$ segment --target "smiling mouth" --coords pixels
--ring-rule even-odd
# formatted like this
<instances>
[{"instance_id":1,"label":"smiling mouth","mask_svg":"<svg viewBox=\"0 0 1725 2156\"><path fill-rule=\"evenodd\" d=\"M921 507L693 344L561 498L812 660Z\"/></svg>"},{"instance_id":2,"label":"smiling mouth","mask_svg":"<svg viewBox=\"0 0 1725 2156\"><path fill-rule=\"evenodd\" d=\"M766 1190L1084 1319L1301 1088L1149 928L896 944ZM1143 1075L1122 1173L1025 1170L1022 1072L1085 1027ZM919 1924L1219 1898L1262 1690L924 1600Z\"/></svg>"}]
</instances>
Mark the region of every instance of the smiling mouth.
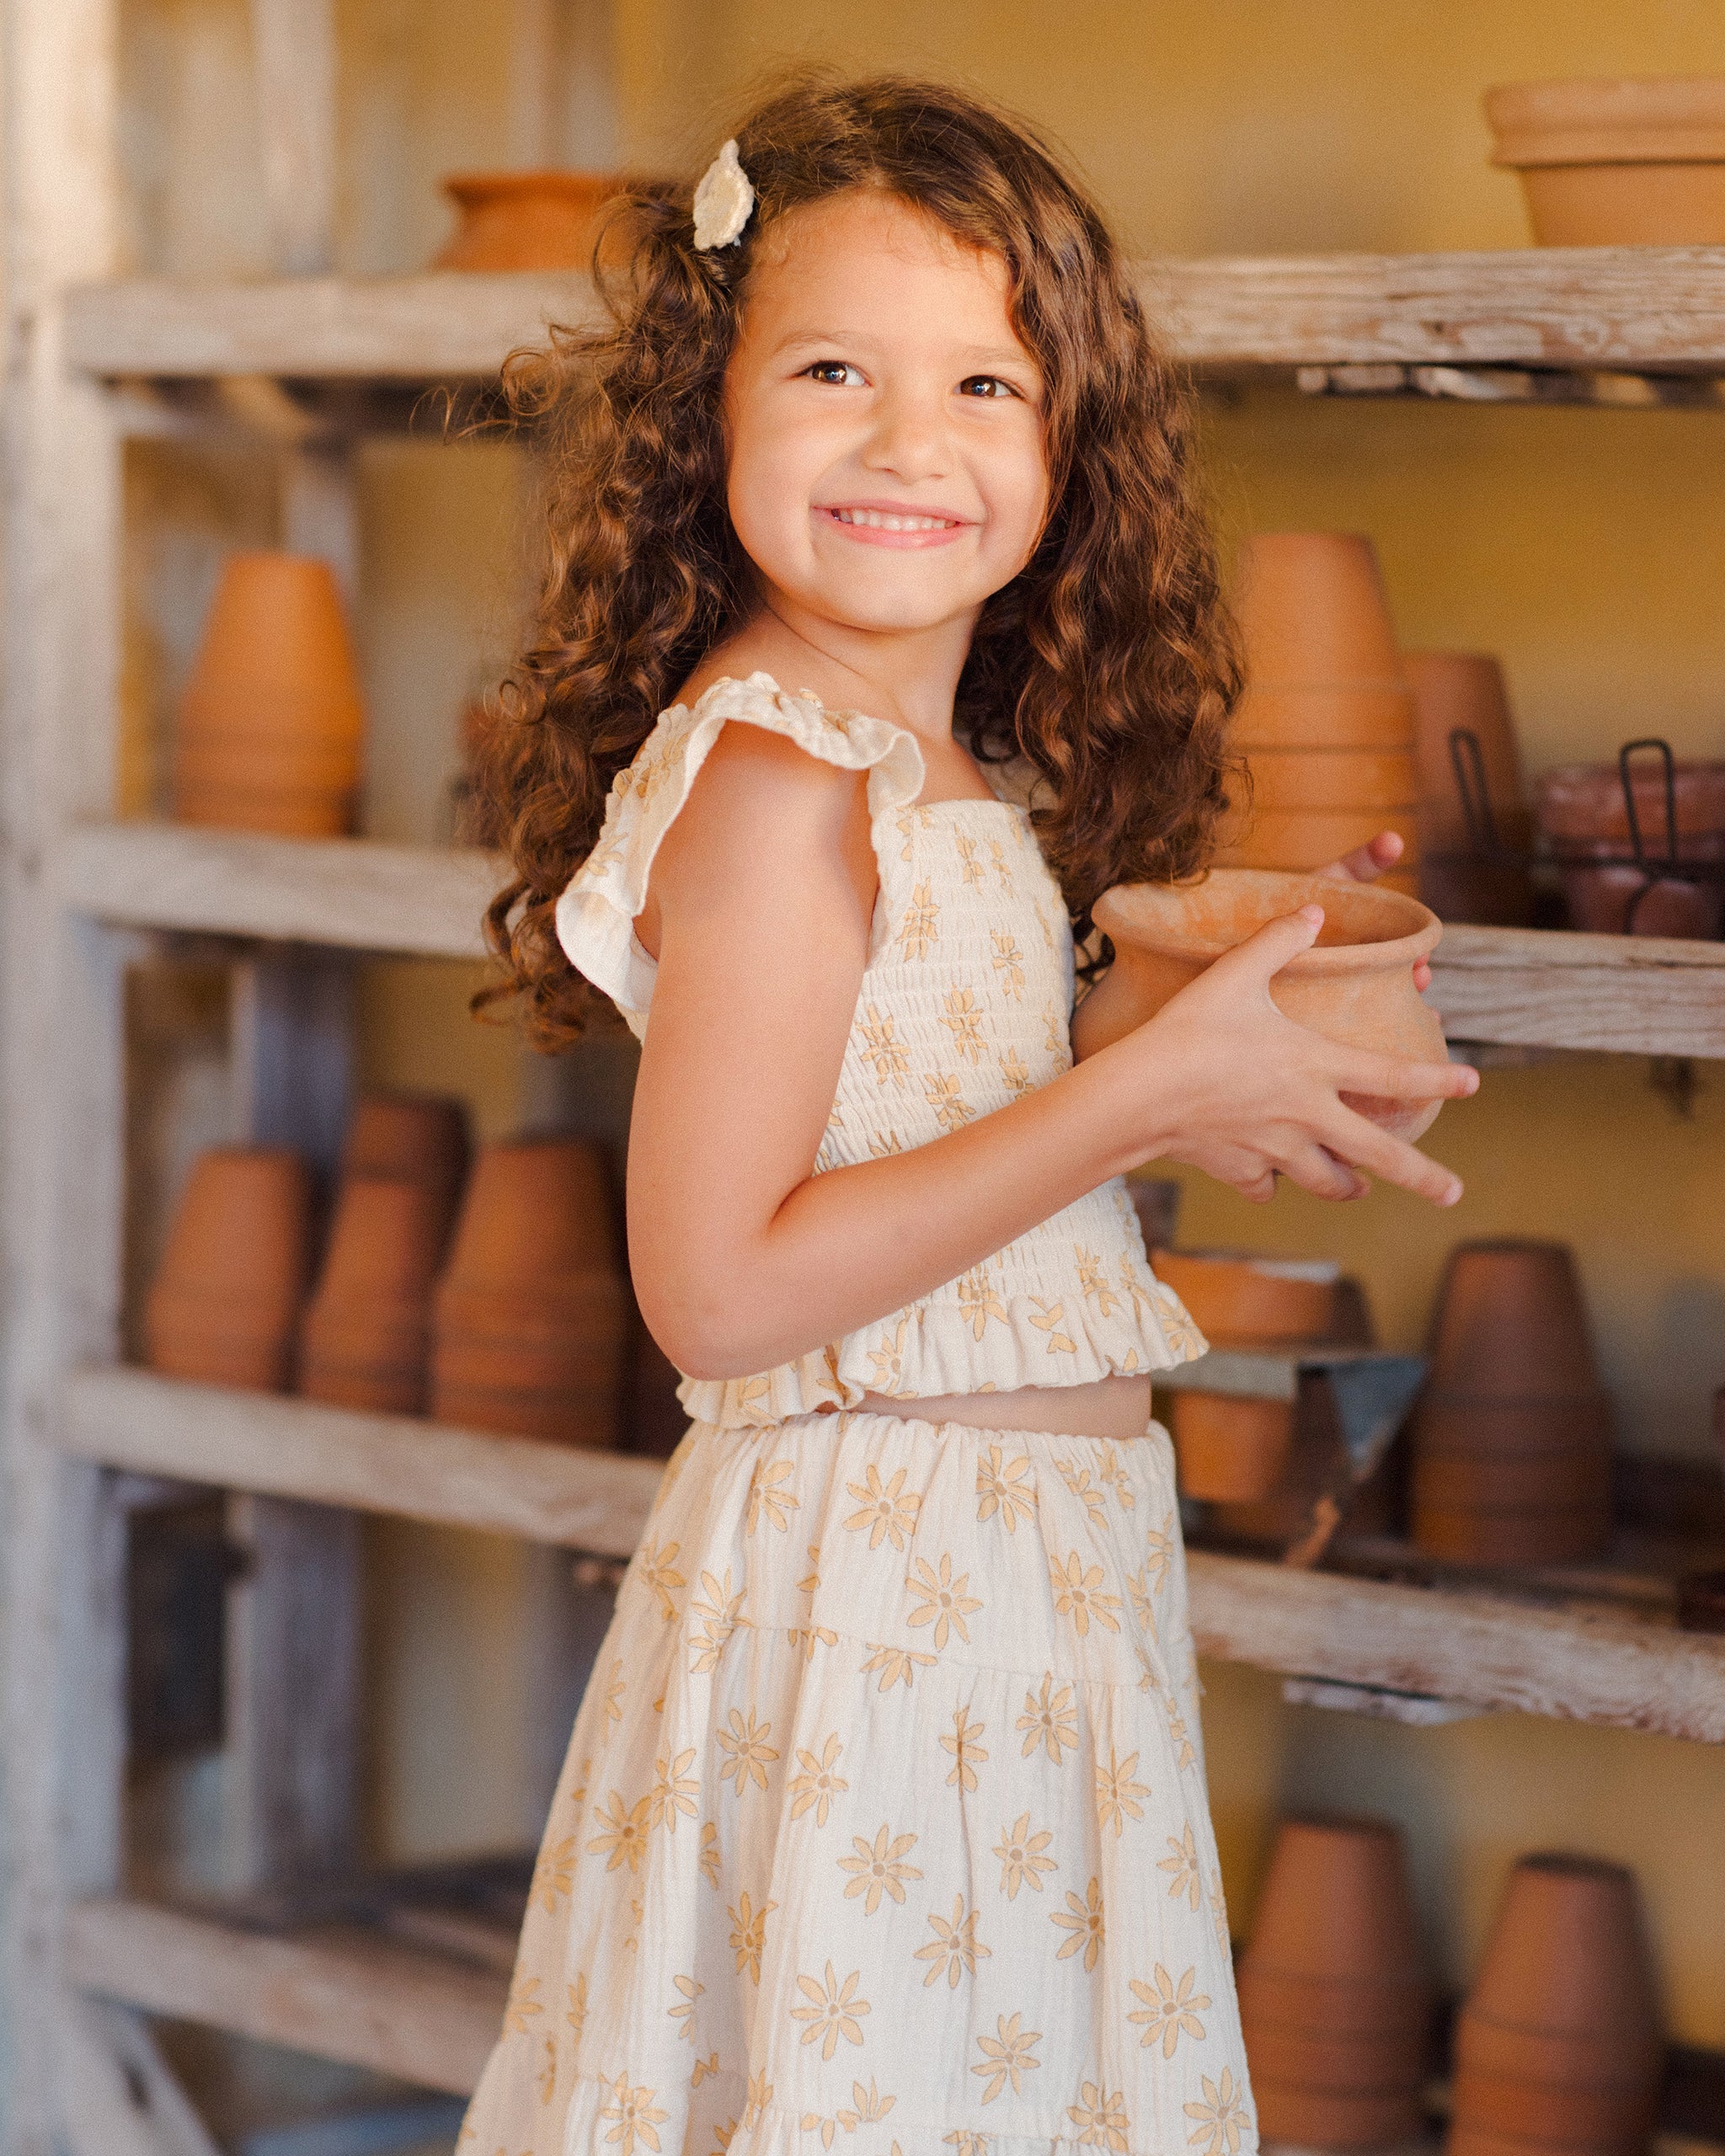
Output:
<instances>
[{"instance_id":1,"label":"smiling mouth","mask_svg":"<svg viewBox=\"0 0 1725 2156\"><path fill-rule=\"evenodd\" d=\"M942 532L960 529L960 520L940 516L916 515L857 508L830 508L824 512L842 525L852 527L905 533Z\"/></svg>"}]
</instances>

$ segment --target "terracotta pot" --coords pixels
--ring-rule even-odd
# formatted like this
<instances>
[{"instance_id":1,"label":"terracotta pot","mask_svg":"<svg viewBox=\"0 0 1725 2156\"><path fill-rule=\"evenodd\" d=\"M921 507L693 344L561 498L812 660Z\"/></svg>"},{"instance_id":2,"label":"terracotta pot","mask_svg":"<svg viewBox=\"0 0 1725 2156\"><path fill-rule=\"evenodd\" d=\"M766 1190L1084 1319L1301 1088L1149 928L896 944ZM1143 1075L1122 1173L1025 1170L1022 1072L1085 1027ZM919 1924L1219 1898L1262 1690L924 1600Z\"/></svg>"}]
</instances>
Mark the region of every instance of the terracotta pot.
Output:
<instances>
[{"instance_id":1,"label":"terracotta pot","mask_svg":"<svg viewBox=\"0 0 1725 2156\"><path fill-rule=\"evenodd\" d=\"M1529 832L1520 761L1502 667L1490 654L1443 651L1418 651L1404 654L1402 665L1416 698L1415 754L1423 846L1429 851L1466 854L1477 851L1477 835L1467 815L1455 769L1450 739L1458 730L1471 734L1478 743L1487 801L1504 844L1525 851Z\"/></svg>"},{"instance_id":2,"label":"terracotta pot","mask_svg":"<svg viewBox=\"0 0 1725 2156\"><path fill-rule=\"evenodd\" d=\"M465 1194L448 1266L449 1283L467 1287L492 1283L511 1291L573 1273L617 1271L618 1254L611 1196L602 1156L597 1148L577 1140L547 1139L488 1144L477 1155Z\"/></svg>"},{"instance_id":3,"label":"terracotta pot","mask_svg":"<svg viewBox=\"0 0 1725 2156\"><path fill-rule=\"evenodd\" d=\"M1250 681L1234 713L1231 730L1231 745L1245 752L1312 750L1403 754L1410 752L1416 732L1413 692L1402 680L1391 680L1379 683L1346 682L1300 686Z\"/></svg>"},{"instance_id":4,"label":"terracotta pot","mask_svg":"<svg viewBox=\"0 0 1725 2156\"><path fill-rule=\"evenodd\" d=\"M1423 848L1418 870L1418 895L1443 921L1488 926L1525 926L1532 925L1535 909L1535 892L1526 861L1514 855L1487 857L1473 854L1434 854Z\"/></svg>"},{"instance_id":5,"label":"terracotta pot","mask_svg":"<svg viewBox=\"0 0 1725 2156\"><path fill-rule=\"evenodd\" d=\"M380 1412L423 1413L426 1400L431 1294L446 1237L448 1216L446 1196L430 1185L365 1175L346 1178L341 1186L323 1270L302 1327L300 1390L308 1397Z\"/></svg>"},{"instance_id":6,"label":"terracotta pot","mask_svg":"<svg viewBox=\"0 0 1725 2156\"><path fill-rule=\"evenodd\" d=\"M150 1366L170 1376L270 1391L285 1389L289 1381L296 1325L306 1288L311 1254L312 1192L309 1171L299 1156L281 1148L221 1148L206 1152L196 1161L178 1207L145 1309L146 1353Z\"/></svg>"},{"instance_id":7,"label":"terracotta pot","mask_svg":"<svg viewBox=\"0 0 1725 2156\"><path fill-rule=\"evenodd\" d=\"M1255 750L1249 758L1253 806L1259 810L1329 811L1365 809L1396 813L1417 798L1413 760L1407 750L1310 748Z\"/></svg>"},{"instance_id":8,"label":"terracotta pot","mask_svg":"<svg viewBox=\"0 0 1725 2156\"><path fill-rule=\"evenodd\" d=\"M1650 876L1632 865L1609 864L1589 866L1564 865L1559 871L1570 926L1581 932L1680 938L1687 940L1717 940L1725 924L1725 880Z\"/></svg>"},{"instance_id":9,"label":"terracotta pot","mask_svg":"<svg viewBox=\"0 0 1725 2156\"><path fill-rule=\"evenodd\" d=\"M466 1104L451 1097L372 1091L356 1102L343 1146L342 1172L344 1177L379 1176L418 1182L435 1193L445 1210L446 1223L451 1224L468 1170L471 1147Z\"/></svg>"},{"instance_id":10,"label":"terracotta pot","mask_svg":"<svg viewBox=\"0 0 1725 2156\"><path fill-rule=\"evenodd\" d=\"M1423 2116L1417 2090L1389 2094L1345 2094L1311 2089L1261 2080L1253 2068L1252 2088L1260 2131L1266 2143L1304 2149L1383 2151L1417 2139Z\"/></svg>"},{"instance_id":11,"label":"terracotta pot","mask_svg":"<svg viewBox=\"0 0 1725 2156\"><path fill-rule=\"evenodd\" d=\"M1156 1276L1175 1293L1212 1345L1323 1340L1332 1338L1338 1319L1339 1267L1329 1261L1284 1259L1227 1251L1184 1251L1158 1248L1151 1253Z\"/></svg>"},{"instance_id":12,"label":"terracotta pot","mask_svg":"<svg viewBox=\"0 0 1725 2156\"><path fill-rule=\"evenodd\" d=\"M1558 1400L1514 1398L1427 1386L1416 1406L1411 1426L1415 1444L1424 1456L1532 1465L1583 1455L1606 1456L1610 1446L1612 1421L1610 1398L1601 1390Z\"/></svg>"},{"instance_id":13,"label":"terracotta pot","mask_svg":"<svg viewBox=\"0 0 1725 2156\"><path fill-rule=\"evenodd\" d=\"M1482 1568L1545 1567L1579 1563L1602 1556L1609 1545L1611 1525L1605 1503L1565 1509L1542 1506L1522 1511L1477 1508L1444 1509L1415 1499L1410 1515L1411 1540L1423 1554L1450 1563Z\"/></svg>"},{"instance_id":14,"label":"terracotta pot","mask_svg":"<svg viewBox=\"0 0 1725 2156\"><path fill-rule=\"evenodd\" d=\"M622 174L566 170L452 174L441 183L459 213L457 230L433 259L432 267L441 270L498 272L551 270L590 271L606 207L631 184ZM615 259L620 249L616 243L606 247L604 259Z\"/></svg>"},{"instance_id":15,"label":"terracotta pot","mask_svg":"<svg viewBox=\"0 0 1725 2156\"><path fill-rule=\"evenodd\" d=\"M1445 1053L1440 1020L1413 990L1413 967L1434 947L1442 929L1434 915L1412 899L1376 887L1258 872L1221 870L1189 884L1117 886L1097 901L1094 918L1115 946L1116 961L1092 997L1097 1043L1119 1038L1151 1017L1217 957L1268 923L1311 901L1322 905L1326 916L1316 946L1295 956L1271 984L1272 998L1288 1017L1331 1039L1413 1060L1440 1060ZM1401 1136L1415 1138L1435 1121L1439 1104L1365 1100L1362 1096L1353 1105Z\"/></svg>"},{"instance_id":16,"label":"terracotta pot","mask_svg":"<svg viewBox=\"0 0 1725 2156\"><path fill-rule=\"evenodd\" d=\"M1220 832L1216 859L1221 867L1300 872L1326 867L1387 830L1402 838L1404 869L1418 867L1418 814L1411 803L1398 808L1348 810L1298 810L1262 806L1256 802L1231 814Z\"/></svg>"},{"instance_id":17,"label":"terracotta pot","mask_svg":"<svg viewBox=\"0 0 1725 2156\"><path fill-rule=\"evenodd\" d=\"M1249 2016L1253 2031L1316 2031L1328 2037L1383 2044L1393 2049L1418 2036L1423 2045L1429 2031L1432 2004L1429 1986L1417 1966L1399 1977L1390 1974L1325 1978L1266 1968L1248 1960L1242 1962L1238 1981L1242 2002L1250 1993Z\"/></svg>"},{"instance_id":18,"label":"terracotta pot","mask_svg":"<svg viewBox=\"0 0 1725 2156\"><path fill-rule=\"evenodd\" d=\"M1700 245L1725 243L1725 77L1557 81L1509 85L1486 93L1486 111L1497 138L1493 163L1519 172L1536 243L1552 246Z\"/></svg>"},{"instance_id":19,"label":"terracotta pot","mask_svg":"<svg viewBox=\"0 0 1725 2156\"><path fill-rule=\"evenodd\" d=\"M1397 681L1398 658L1393 627L1372 543L1364 536L1331 532L1281 532L1253 535L1242 543L1236 560L1233 602L1246 655L1247 678L1260 686L1359 683L1381 686Z\"/></svg>"},{"instance_id":20,"label":"terracotta pot","mask_svg":"<svg viewBox=\"0 0 1725 2156\"><path fill-rule=\"evenodd\" d=\"M1616 762L1561 766L1542 774L1534 787L1538 827L1560 859L1596 858L1600 849L1621 856L1631 851L1632 834L1619 765ZM1674 760L1672 775L1680 856L1682 860L1708 861L1725 855L1725 760ZM1664 775L1658 758L1651 753L1633 762L1632 787L1646 856L1654 862L1665 857L1668 846Z\"/></svg>"},{"instance_id":21,"label":"terracotta pot","mask_svg":"<svg viewBox=\"0 0 1725 2156\"><path fill-rule=\"evenodd\" d=\"M1256 1924L1241 1965L1242 2003L1247 1980L1273 1975L1325 1987L1357 1985L1368 1993L1397 1999L1410 1987L1423 1990L1423 1965L1401 1829L1390 1822L1375 1819L1336 1817L1285 1820L1280 1824L1259 1902ZM1407 2026L1405 2015L1399 2014L1390 2026ZM1312 2001L1322 2009L1322 1992Z\"/></svg>"},{"instance_id":22,"label":"terracotta pot","mask_svg":"<svg viewBox=\"0 0 1725 2156\"><path fill-rule=\"evenodd\" d=\"M1548 1507L1558 1509L1607 1505L1610 1497L1610 1454L1604 1449L1589 1452L1568 1451L1541 1456L1498 1459L1418 1453L1413 1474L1416 1505L1429 1504L1443 1510L1461 1508L1514 1513Z\"/></svg>"},{"instance_id":23,"label":"terracotta pot","mask_svg":"<svg viewBox=\"0 0 1725 2156\"><path fill-rule=\"evenodd\" d=\"M1434 1306L1429 1348L1429 1383L1434 1391L1503 1401L1592 1401L1599 1389L1588 1316L1572 1254L1565 1244L1504 1237L1461 1242L1450 1251Z\"/></svg>"},{"instance_id":24,"label":"terracotta pot","mask_svg":"<svg viewBox=\"0 0 1725 2156\"><path fill-rule=\"evenodd\" d=\"M359 782L363 713L357 671L339 594L328 563L284 553L259 552L234 554L226 563L196 661L182 699L175 741L175 813L182 820L318 835L350 829Z\"/></svg>"},{"instance_id":25,"label":"terracotta pot","mask_svg":"<svg viewBox=\"0 0 1725 2156\"><path fill-rule=\"evenodd\" d=\"M1282 2088L1326 2094L1399 2095L1406 2101L1421 2083L1426 2071L1428 2041L1424 2022L1398 2031L1344 2036L1316 2025L1280 2027L1253 2016L1247 2061L1255 2086L1272 2083Z\"/></svg>"},{"instance_id":26,"label":"terracotta pot","mask_svg":"<svg viewBox=\"0 0 1725 2156\"><path fill-rule=\"evenodd\" d=\"M1295 1431L1295 1404L1179 1390L1167 1396L1167 1418L1176 1453L1179 1489L1188 1497L1223 1501L1253 1501L1270 1495L1279 1481Z\"/></svg>"}]
</instances>

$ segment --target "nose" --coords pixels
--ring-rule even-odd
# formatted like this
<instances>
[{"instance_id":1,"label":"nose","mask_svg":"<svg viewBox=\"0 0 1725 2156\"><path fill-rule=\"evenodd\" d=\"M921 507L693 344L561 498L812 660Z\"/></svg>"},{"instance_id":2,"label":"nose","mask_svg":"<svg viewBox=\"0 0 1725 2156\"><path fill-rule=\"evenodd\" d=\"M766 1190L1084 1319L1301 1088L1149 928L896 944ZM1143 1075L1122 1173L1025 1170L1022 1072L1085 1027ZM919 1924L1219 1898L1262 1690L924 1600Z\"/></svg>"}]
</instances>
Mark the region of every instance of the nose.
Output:
<instances>
[{"instance_id":1,"label":"nose","mask_svg":"<svg viewBox=\"0 0 1725 2156\"><path fill-rule=\"evenodd\" d=\"M861 460L867 469L890 475L905 484L944 478L951 468L942 397L903 383L895 386L875 406L873 427Z\"/></svg>"}]
</instances>

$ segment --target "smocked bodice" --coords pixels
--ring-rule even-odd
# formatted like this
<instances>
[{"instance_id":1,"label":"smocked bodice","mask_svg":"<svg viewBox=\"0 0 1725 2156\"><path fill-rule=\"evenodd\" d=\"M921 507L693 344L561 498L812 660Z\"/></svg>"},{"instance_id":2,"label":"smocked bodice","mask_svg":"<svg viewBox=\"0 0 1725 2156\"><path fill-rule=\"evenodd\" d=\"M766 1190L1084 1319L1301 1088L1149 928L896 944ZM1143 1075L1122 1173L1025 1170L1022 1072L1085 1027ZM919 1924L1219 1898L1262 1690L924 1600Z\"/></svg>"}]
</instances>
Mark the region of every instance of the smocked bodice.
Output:
<instances>
[{"instance_id":1,"label":"smocked bodice","mask_svg":"<svg viewBox=\"0 0 1725 2156\"><path fill-rule=\"evenodd\" d=\"M871 832L880 878L868 958L816 1172L917 1147L1001 1108L1068 1069L1074 976L1072 942L1064 901L1022 808L1006 799L954 799L917 806L924 776L921 750L910 734L863 714L830 712L809 694L790 695L761 674L715 683L692 707L673 707L615 783L599 843L558 904L558 933L572 963L617 1002L637 1036L644 1038L656 966L633 934L655 852L724 724L740 720L784 735L825 762L867 771ZM866 1391L914 1397L1069 1384L1166 1368L1204 1352L1204 1342L1176 1297L1153 1277L1124 1184L1117 1177L1087 1194L962 1275L887 1318L769 1371L729 1380L684 1380L678 1396L696 1420L729 1426L770 1423L825 1406L856 1406Z\"/></svg>"}]
</instances>

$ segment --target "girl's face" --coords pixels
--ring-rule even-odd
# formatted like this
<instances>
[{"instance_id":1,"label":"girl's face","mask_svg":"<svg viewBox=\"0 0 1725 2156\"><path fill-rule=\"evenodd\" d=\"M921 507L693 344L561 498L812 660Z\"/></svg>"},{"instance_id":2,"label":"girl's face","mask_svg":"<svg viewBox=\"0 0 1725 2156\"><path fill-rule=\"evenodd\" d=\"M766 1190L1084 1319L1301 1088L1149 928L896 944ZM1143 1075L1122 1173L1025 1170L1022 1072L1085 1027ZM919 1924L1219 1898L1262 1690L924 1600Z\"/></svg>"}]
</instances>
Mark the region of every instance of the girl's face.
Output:
<instances>
[{"instance_id":1,"label":"girl's face","mask_svg":"<svg viewBox=\"0 0 1725 2156\"><path fill-rule=\"evenodd\" d=\"M739 338L726 376L729 513L741 543L770 591L819 620L873 632L919 631L973 621L984 601L1019 573L1033 551L1049 505L1040 371L1008 319L1008 270L1000 257L969 249L914 207L884 192L855 190L788 214L751 270Z\"/></svg>"}]
</instances>

